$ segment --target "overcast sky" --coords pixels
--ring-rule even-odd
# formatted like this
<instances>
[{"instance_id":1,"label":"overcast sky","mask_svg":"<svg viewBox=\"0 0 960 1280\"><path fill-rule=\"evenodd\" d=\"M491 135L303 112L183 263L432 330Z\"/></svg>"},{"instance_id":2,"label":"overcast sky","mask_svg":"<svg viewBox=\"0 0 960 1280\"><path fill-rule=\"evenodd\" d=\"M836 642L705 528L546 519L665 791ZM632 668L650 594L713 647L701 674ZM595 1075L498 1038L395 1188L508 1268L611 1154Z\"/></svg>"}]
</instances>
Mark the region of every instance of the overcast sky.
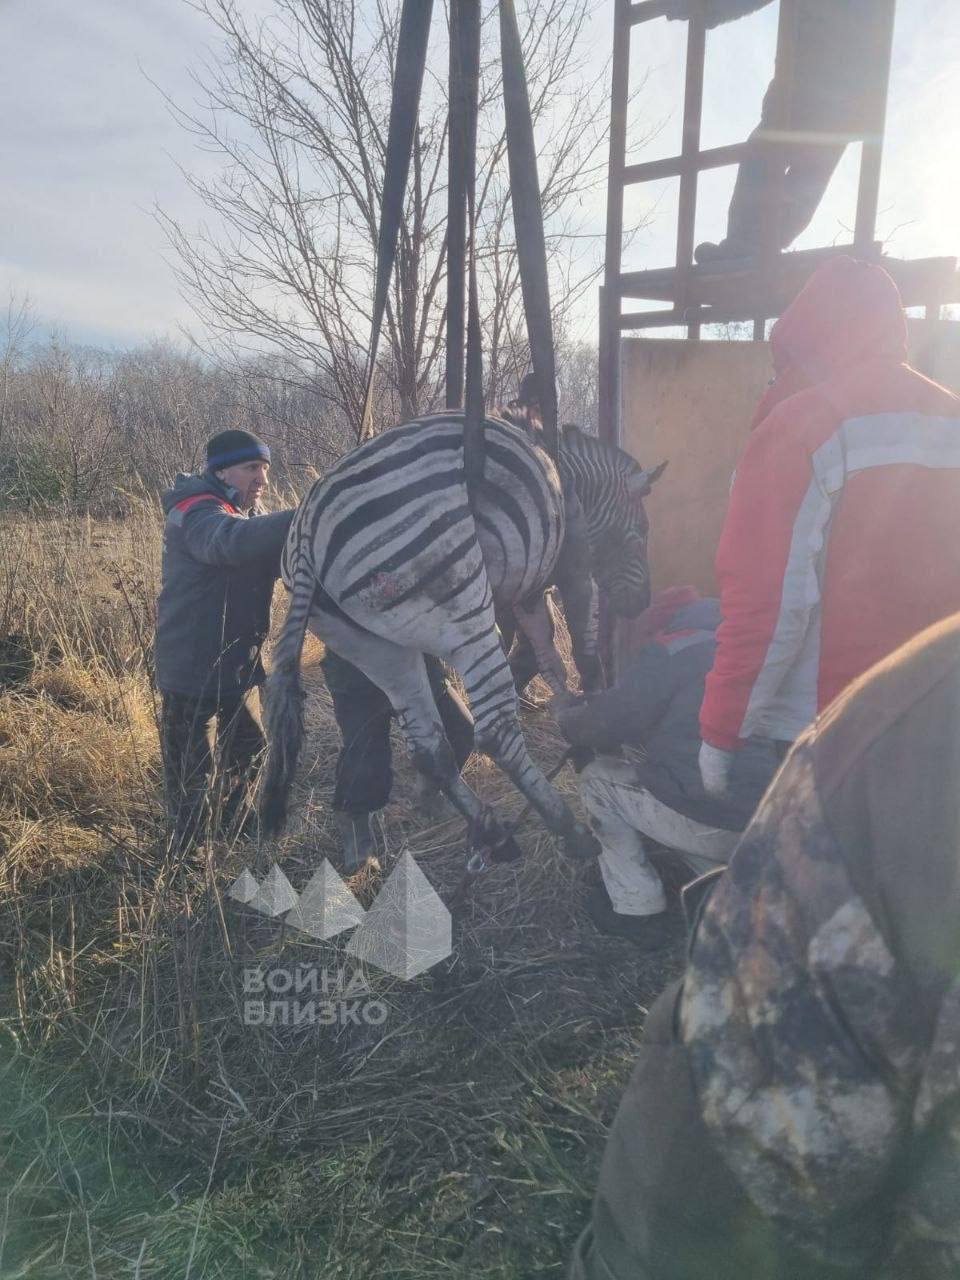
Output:
<instances>
[{"instance_id":1,"label":"overcast sky","mask_svg":"<svg viewBox=\"0 0 960 1280\"><path fill-rule=\"evenodd\" d=\"M173 335L192 319L165 261L165 240L150 212L157 201L187 227L196 226L204 212L184 183L177 164L208 174L216 164L172 121L155 81L176 101L189 104L196 94L189 73L203 58L210 35L207 22L182 0L0 0L0 111L3 185L0 194L0 298L27 293L43 325L57 326L76 341L123 346L156 336ZM959 252L960 243L960 25L955 0L900 0L879 234L891 237L890 251L906 256ZM772 62L776 23L776 6L710 36L705 105L704 146L741 140L754 125ZM636 30L633 66L650 71L640 96L632 138L660 129L635 155L650 158L677 150L684 27L659 21ZM675 211L675 183L635 190L628 206L628 224L652 209L652 219L631 248L624 267L665 265L670 261ZM801 245L840 239L852 220L855 167L852 148L826 203ZM699 236L720 236L733 171L705 176ZM601 4L592 31L597 61L609 52L613 0ZM245 7L267 8L270 0L241 0ZM596 227L602 228L603 200L597 200ZM592 303L582 321L588 331L594 312Z\"/></svg>"}]
</instances>

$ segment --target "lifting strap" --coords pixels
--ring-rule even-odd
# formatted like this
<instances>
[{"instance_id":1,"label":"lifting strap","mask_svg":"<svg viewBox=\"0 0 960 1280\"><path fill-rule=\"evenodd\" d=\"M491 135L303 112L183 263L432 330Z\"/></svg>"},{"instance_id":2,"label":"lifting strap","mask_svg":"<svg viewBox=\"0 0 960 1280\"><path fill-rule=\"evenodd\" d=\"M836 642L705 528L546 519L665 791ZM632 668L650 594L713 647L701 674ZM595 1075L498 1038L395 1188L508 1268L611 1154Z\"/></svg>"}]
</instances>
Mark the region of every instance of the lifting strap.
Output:
<instances>
[{"instance_id":1,"label":"lifting strap","mask_svg":"<svg viewBox=\"0 0 960 1280\"><path fill-rule=\"evenodd\" d=\"M445 404L448 409L460 409L463 404L464 382L464 336L466 225L466 141L465 130L457 125L464 120L464 88L462 71L463 57L460 45L460 17L464 0L450 0L449 22L450 30L448 85L448 188L446 242L447 290L445 377Z\"/></svg>"},{"instance_id":2,"label":"lifting strap","mask_svg":"<svg viewBox=\"0 0 960 1280\"><path fill-rule=\"evenodd\" d=\"M558 414L553 335L545 241L535 141L520 38L513 0L499 0L502 69L511 199L525 316L533 369L537 379L546 447L552 458L557 460L558 438L557 422Z\"/></svg>"},{"instance_id":3,"label":"lifting strap","mask_svg":"<svg viewBox=\"0 0 960 1280\"><path fill-rule=\"evenodd\" d=\"M466 385L464 405L464 480L471 503L484 474L484 407L482 350L476 258L476 143L479 85L481 0L451 0L449 131L449 168L451 180L448 204L448 280L453 282L452 290L448 285L448 338L447 369L447 404L453 408L462 402L458 390L463 378L463 301L464 233L467 237L469 286L468 295L466 350Z\"/></svg>"},{"instance_id":4,"label":"lifting strap","mask_svg":"<svg viewBox=\"0 0 960 1280\"><path fill-rule=\"evenodd\" d=\"M449 282L447 323L446 398L448 407L458 407L463 396L463 358L464 242L469 241L464 450L464 473L469 492L483 476L483 394L482 345L476 264L476 139L479 84L480 0L451 0L449 171L447 262ZM534 372L538 381L546 447L553 458L557 457L557 405L553 336L545 243L534 134L514 0L499 0L499 9L507 146L513 216L526 324ZM403 0L384 174L371 337L359 440L369 435L372 416L372 391L378 345L396 253L424 73L433 0Z\"/></svg>"},{"instance_id":5,"label":"lifting strap","mask_svg":"<svg viewBox=\"0 0 960 1280\"><path fill-rule=\"evenodd\" d=\"M365 384L365 395L357 439L363 441L370 433L372 422L372 392L380 334L391 280L403 210L424 72L433 0L404 0L399 30L381 203L374 300Z\"/></svg>"}]
</instances>

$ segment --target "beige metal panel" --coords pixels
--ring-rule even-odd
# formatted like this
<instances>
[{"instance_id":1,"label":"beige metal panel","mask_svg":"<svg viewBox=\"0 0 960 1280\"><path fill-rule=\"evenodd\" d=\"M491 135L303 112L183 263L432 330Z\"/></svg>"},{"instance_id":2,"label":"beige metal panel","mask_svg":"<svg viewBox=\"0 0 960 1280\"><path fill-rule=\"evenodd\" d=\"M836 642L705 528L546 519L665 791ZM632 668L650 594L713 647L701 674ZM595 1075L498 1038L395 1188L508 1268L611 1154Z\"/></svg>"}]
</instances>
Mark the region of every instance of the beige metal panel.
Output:
<instances>
[{"instance_id":1,"label":"beige metal panel","mask_svg":"<svg viewBox=\"0 0 960 1280\"><path fill-rule=\"evenodd\" d=\"M766 343L641 339L625 339L622 346L623 390L622 445L645 466L653 466L666 458L671 463L646 503L651 525L650 557L654 589L691 583L705 593L715 594L714 556L726 509L731 479L757 404L771 377L770 352Z\"/></svg>"}]
</instances>

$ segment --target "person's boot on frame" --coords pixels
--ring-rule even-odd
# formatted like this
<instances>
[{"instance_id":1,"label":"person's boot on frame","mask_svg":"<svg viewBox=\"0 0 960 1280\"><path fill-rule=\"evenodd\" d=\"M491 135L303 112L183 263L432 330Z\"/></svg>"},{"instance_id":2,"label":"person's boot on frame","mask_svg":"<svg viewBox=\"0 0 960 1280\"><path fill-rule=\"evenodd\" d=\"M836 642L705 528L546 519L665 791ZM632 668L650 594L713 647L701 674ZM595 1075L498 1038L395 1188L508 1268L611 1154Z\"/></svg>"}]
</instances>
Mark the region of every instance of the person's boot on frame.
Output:
<instances>
[{"instance_id":1,"label":"person's boot on frame","mask_svg":"<svg viewBox=\"0 0 960 1280\"><path fill-rule=\"evenodd\" d=\"M876 125L876 105L881 99L884 50L894 0L800 0L790 91L784 106L787 126L780 128L775 118L788 70L778 64L763 101L760 123L749 139L750 149L740 165L730 205L726 237L719 242L705 241L695 248L695 259L700 264L751 259L764 249L773 183L782 183L775 248L787 249L810 224L848 144ZM706 0L706 21L709 30L762 9L772 0ZM690 18L700 0L671 0L666 16L674 20Z\"/></svg>"}]
</instances>

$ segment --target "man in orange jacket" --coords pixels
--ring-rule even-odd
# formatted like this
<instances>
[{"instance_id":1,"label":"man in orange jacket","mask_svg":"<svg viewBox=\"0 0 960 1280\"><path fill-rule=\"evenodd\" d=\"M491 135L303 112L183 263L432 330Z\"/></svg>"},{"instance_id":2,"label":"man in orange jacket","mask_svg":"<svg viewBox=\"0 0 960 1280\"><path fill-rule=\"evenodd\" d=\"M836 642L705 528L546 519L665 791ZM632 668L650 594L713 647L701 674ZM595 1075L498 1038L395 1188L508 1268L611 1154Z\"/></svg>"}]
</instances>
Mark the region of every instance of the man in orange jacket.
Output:
<instances>
[{"instance_id":1,"label":"man in orange jacket","mask_svg":"<svg viewBox=\"0 0 960 1280\"><path fill-rule=\"evenodd\" d=\"M820 267L771 332L776 378L758 410L754 431L738 466L717 556L722 615L716 659L701 708L701 773L707 792L723 793L735 753L745 739L758 736L791 743L826 705L854 679L921 630L960 609L960 399L906 365L906 326L898 289L884 269L839 256Z\"/></svg>"}]
</instances>

